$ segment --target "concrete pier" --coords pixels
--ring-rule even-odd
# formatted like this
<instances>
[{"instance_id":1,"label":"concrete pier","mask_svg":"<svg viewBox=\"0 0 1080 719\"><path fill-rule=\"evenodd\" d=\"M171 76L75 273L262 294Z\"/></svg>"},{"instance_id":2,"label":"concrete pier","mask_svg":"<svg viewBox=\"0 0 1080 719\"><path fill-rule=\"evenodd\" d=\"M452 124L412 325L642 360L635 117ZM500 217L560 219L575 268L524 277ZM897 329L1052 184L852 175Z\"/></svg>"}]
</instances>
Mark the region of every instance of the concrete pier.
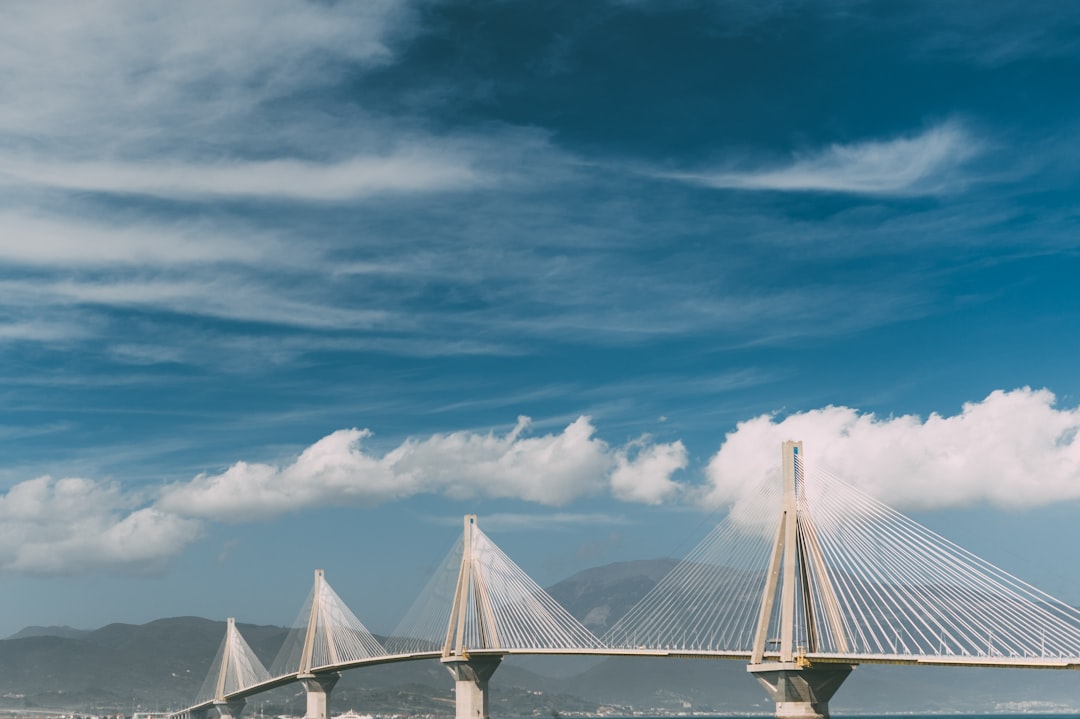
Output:
<instances>
[{"instance_id":1,"label":"concrete pier","mask_svg":"<svg viewBox=\"0 0 1080 719\"><path fill-rule=\"evenodd\" d=\"M828 702L853 669L851 665L804 666L794 662L769 662L749 665L748 669L765 689L776 705L775 716L779 719L829 719Z\"/></svg>"},{"instance_id":2,"label":"concrete pier","mask_svg":"<svg viewBox=\"0 0 1080 719\"><path fill-rule=\"evenodd\" d=\"M441 660L455 680L455 689L456 719L489 719L488 694L488 682L502 660L502 656L467 657L446 657Z\"/></svg>"},{"instance_id":3,"label":"concrete pier","mask_svg":"<svg viewBox=\"0 0 1080 719\"><path fill-rule=\"evenodd\" d=\"M329 715L328 704L331 691L340 678L340 674L336 672L315 674L306 674L298 676L298 680L302 683L306 691L307 706L305 719L328 719Z\"/></svg>"},{"instance_id":4,"label":"concrete pier","mask_svg":"<svg viewBox=\"0 0 1080 719\"><path fill-rule=\"evenodd\" d=\"M235 719L239 717L246 703L243 698L226 701L214 701L214 706L217 710L221 719Z\"/></svg>"}]
</instances>

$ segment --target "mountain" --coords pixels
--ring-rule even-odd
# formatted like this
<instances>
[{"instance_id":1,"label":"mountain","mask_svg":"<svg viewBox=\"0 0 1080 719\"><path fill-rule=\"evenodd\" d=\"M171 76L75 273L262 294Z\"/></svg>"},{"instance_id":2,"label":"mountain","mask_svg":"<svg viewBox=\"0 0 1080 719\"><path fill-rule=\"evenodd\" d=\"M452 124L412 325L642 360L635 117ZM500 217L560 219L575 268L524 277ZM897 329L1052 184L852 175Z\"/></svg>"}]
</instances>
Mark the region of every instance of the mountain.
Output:
<instances>
[{"instance_id":1,"label":"mountain","mask_svg":"<svg viewBox=\"0 0 1080 719\"><path fill-rule=\"evenodd\" d=\"M597 635L601 635L620 618L664 576L677 564L677 560L668 558L621 562L584 570L548 588L552 597Z\"/></svg>"},{"instance_id":2,"label":"mountain","mask_svg":"<svg viewBox=\"0 0 1080 719\"><path fill-rule=\"evenodd\" d=\"M88 630L82 630L73 628L65 625L66 626L50 626L46 627L38 626L29 626L8 637L8 639L20 639L30 637L49 636L65 638L79 638L91 632Z\"/></svg>"},{"instance_id":3,"label":"mountain","mask_svg":"<svg viewBox=\"0 0 1080 719\"><path fill-rule=\"evenodd\" d=\"M40 633L31 628L0 642L0 695L9 704L81 707L181 706L197 694L224 635L224 623L191 617L158 620L142 625L114 624L92 631L78 632L70 636ZM240 624L241 631L257 653L272 655L282 643L286 629Z\"/></svg>"}]
</instances>

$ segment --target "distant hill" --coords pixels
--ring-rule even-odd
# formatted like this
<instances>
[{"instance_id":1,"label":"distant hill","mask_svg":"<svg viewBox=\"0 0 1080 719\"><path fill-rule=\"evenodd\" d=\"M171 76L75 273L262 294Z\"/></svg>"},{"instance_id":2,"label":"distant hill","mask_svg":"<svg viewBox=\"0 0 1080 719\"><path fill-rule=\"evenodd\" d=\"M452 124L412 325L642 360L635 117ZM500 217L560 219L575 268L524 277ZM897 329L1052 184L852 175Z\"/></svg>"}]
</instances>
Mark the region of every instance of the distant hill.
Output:
<instances>
[{"instance_id":1,"label":"distant hill","mask_svg":"<svg viewBox=\"0 0 1080 719\"><path fill-rule=\"evenodd\" d=\"M12 704L58 706L129 706L141 703L144 707L181 705L189 701L199 690L224 634L224 623L191 617L157 620L143 625L113 624L93 631L45 633L31 627L0 643L0 693ZM255 651L272 656L283 641L286 629L240 624L240 629Z\"/></svg>"},{"instance_id":2,"label":"distant hill","mask_svg":"<svg viewBox=\"0 0 1080 719\"><path fill-rule=\"evenodd\" d=\"M548 588L548 592L564 607L597 635L601 635L636 603L664 576L677 564L677 560L668 558L620 562L584 570Z\"/></svg>"},{"instance_id":3,"label":"distant hill","mask_svg":"<svg viewBox=\"0 0 1080 719\"><path fill-rule=\"evenodd\" d=\"M37 626L29 626L6 638L9 639L20 639L30 637L48 636L66 638L80 638L90 633L90 630L83 630L77 629L67 626L51 626L47 627Z\"/></svg>"},{"instance_id":4,"label":"distant hill","mask_svg":"<svg viewBox=\"0 0 1080 719\"><path fill-rule=\"evenodd\" d=\"M193 617L177 617L140 625L112 624L90 632L63 627L29 627L0 642L0 709L41 706L101 714L175 708L189 705L199 691L225 633L225 623ZM772 708L742 662L619 657L607 658L511 657L505 660L491 681L492 713L497 716L549 716L574 713L639 714L681 712L771 714ZM956 712L973 713L1077 710L1076 673L1064 671L1006 670L866 666L857 668L830 704L835 714ZM337 714L351 708L363 713L451 717L454 713L452 682L444 667L434 660L387 665L346 672L332 695L332 710ZM613 564L583 571L549 588L550 594L599 635L644 595L676 563L671 558ZM251 699L247 713L303 715L303 688L288 686ZM286 628L241 624L238 628L262 661L269 666L284 640Z\"/></svg>"}]
</instances>

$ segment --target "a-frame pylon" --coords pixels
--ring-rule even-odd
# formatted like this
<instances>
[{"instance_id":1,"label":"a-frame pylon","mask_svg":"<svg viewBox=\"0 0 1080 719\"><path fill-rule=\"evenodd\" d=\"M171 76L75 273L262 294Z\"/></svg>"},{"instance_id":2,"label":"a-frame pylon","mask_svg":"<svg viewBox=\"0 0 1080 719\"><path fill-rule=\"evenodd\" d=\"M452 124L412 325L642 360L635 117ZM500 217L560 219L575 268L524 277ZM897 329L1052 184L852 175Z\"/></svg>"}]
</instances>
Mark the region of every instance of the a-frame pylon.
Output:
<instances>
[{"instance_id":1,"label":"a-frame pylon","mask_svg":"<svg viewBox=\"0 0 1080 719\"><path fill-rule=\"evenodd\" d=\"M212 701L222 717L237 717L244 707L244 698L229 698L232 694L269 679L270 675L243 638L236 627L235 618L227 618L226 633L217 657L199 695L201 699Z\"/></svg>"},{"instance_id":2,"label":"a-frame pylon","mask_svg":"<svg viewBox=\"0 0 1080 719\"><path fill-rule=\"evenodd\" d=\"M464 516L463 552L441 659L455 681L455 719L489 719L488 682L502 661L502 655L470 656L466 645L467 629L472 625L472 634L480 640L474 647L499 646L498 632L492 611L485 575L474 562L474 535L476 531L477 516L470 514Z\"/></svg>"},{"instance_id":3,"label":"a-frame pylon","mask_svg":"<svg viewBox=\"0 0 1080 719\"><path fill-rule=\"evenodd\" d=\"M804 654L820 651L827 631L830 644L837 653L847 653L848 644L839 608L805 498L805 478L803 470L803 445L801 441L785 441L782 445L782 467L783 489L781 511L770 560L748 669L764 687L776 703L776 717L783 719L791 717L810 718L828 716L828 701L853 668L848 665L811 666ZM772 623L776 600L780 602L779 627ZM769 639L770 629L778 629L780 637ZM796 646L800 637L806 645Z\"/></svg>"}]
</instances>

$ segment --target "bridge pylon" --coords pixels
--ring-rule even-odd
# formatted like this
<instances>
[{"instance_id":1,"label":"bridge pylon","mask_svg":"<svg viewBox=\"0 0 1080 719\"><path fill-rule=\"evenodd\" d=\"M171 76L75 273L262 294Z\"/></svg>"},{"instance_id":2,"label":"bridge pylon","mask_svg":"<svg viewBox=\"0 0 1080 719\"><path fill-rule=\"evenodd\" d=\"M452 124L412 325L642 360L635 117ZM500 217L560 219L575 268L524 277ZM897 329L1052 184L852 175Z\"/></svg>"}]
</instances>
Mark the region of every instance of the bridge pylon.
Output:
<instances>
[{"instance_id":1,"label":"bridge pylon","mask_svg":"<svg viewBox=\"0 0 1080 719\"><path fill-rule=\"evenodd\" d=\"M474 535L478 532L476 515L470 514L464 516L463 552L441 659L455 681L456 719L489 719L488 682L503 659L501 654L470 655L467 643L470 639L477 641L473 649L482 649L489 646L499 646L499 633L484 572L474 556Z\"/></svg>"},{"instance_id":2,"label":"bridge pylon","mask_svg":"<svg viewBox=\"0 0 1080 719\"><path fill-rule=\"evenodd\" d=\"M199 694L199 700L213 705L223 718L236 718L244 707L244 698L235 698L235 693L269 678L269 674L239 632L234 618L227 618L226 632L217 656Z\"/></svg>"},{"instance_id":3,"label":"bridge pylon","mask_svg":"<svg viewBox=\"0 0 1080 719\"><path fill-rule=\"evenodd\" d=\"M777 719L825 719L829 716L828 701L854 668L851 664L812 665L804 655L821 651L826 644L841 654L848 652L848 643L835 592L829 577L805 496L803 465L803 445L801 441L785 441L782 445L782 468L783 488L781 512L768 569L748 671L753 674L776 704Z\"/></svg>"},{"instance_id":4,"label":"bridge pylon","mask_svg":"<svg viewBox=\"0 0 1080 719\"><path fill-rule=\"evenodd\" d=\"M316 569L314 575L314 584L309 616L301 652L297 678L304 687L306 694L306 708L305 719L329 719L329 698L332 690L340 678L340 673L336 671L313 673L312 669L320 663L316 658L316 647L320 646L328 664L338 664L341 660L333 635L333 623L324 616L326 611L324 598L328 595L324 569Z\"/></svg>"}]
</instances>

